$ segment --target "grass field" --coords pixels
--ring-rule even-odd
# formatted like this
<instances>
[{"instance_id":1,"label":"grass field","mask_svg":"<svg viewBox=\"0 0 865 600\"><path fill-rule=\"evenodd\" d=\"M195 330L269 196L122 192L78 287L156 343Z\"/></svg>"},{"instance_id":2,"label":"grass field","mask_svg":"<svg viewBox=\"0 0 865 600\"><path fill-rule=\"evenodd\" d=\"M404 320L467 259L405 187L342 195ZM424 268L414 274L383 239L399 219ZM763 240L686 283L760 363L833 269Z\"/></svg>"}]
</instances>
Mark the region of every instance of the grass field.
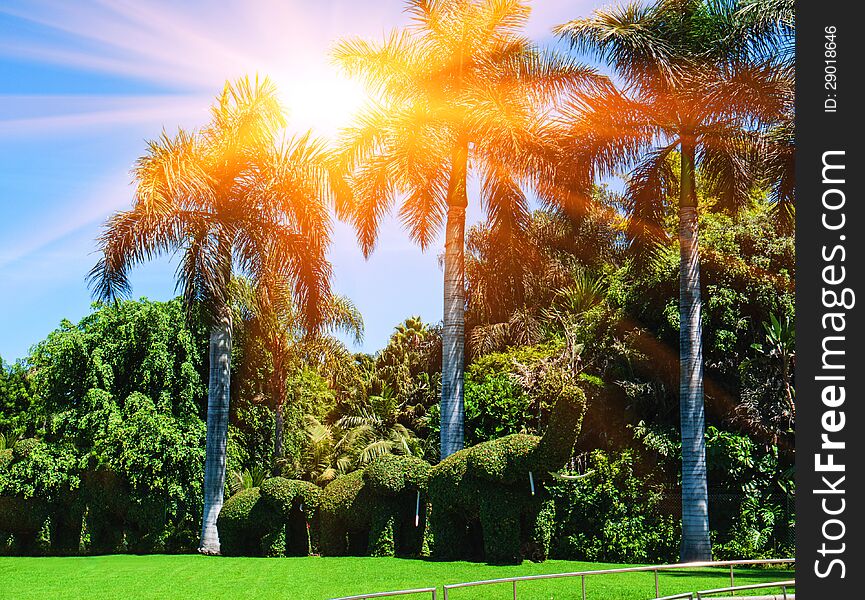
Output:
<instances>
[{"instance_id":1,"label":"grass field","mask_svg":"<svg viewBox=\"0 0 865 600\"><path fill-rule=\"evenodd\" d=\"M268 559L154 555L146 556L114 555L91 557L0 557L0 585L5 597L42 600L79 598L118 599L140 599L198 598L202 599L277 598L296 600L320 600L336 596L429 586L460 582L532 574L566 572L622 566L552 560L539 564L527 562L520 566L494 566L464 562L447 563L387 558L286 558ZM654 597L654 578L651 572L592 576L587 581L587 599L592 600L646 599ZM662 595L729 585L729 571L700 569L693 572L661 573L660 586ZM581 598L580 578L519 583L519 598L554 600ZM511 584L452 590L451 600L491 600L512 598ZM736 585L793 578L792 571L736 569ZM430 596L401 596L408 599Z\"/></svg>"}]
</instances>

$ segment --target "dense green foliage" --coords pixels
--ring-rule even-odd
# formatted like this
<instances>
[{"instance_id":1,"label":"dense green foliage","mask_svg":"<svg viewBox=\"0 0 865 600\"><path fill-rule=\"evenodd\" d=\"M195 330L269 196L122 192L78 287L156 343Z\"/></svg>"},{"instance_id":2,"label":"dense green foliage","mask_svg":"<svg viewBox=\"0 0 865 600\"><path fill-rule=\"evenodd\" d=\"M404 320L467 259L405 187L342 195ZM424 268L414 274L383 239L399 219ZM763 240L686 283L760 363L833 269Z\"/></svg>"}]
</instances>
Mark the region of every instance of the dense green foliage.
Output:
<instances>
[{"instance_id":1,"label":"dense green foliage","mask_svg":"<svg viewBox=\"0 0 865 600\"><path fill-rule=\"evenodd\" d=\"M385 346L374 354L355 354L331 333L362 334L362 317L347 298L323 309L321 335L311 335L302 309L264 287L220 273L212 292L232 308L231 403L228 429L226 502L218 522L225 554L261 556L367 554L468 558L499 562L547 558L656 562L675 559L681 513L679 219L675 207L683 155L671 145L662 152L626 158L650 161L628 178L622 195L604 186L587 189L578 203L554 199L551 189L539 189L542 208L531 212L515 180L484 186L483 193L517 201L524 209L471 226L465 234L465 448L440 461L443 326L411 315L396 325ZM10 553L182 552L195 548L201 519L208 361L205 325L196 313L209 308L193 292L204 282L193 278L183 290L187 301L102 303L77 324L65 321L16 365L0 364L0 551ZM695 174L699 226L709 514L714 555L719 558L774 557L792 552L794 532L795 333L793 329L795 272L791 178L776 172L792 154L782 122L757 153L764 159L744 177L747 156L700 155ZM359 177L362 188L377 198L371 178Z\"/></svg>"},{"instance_id":2,"label":"dense green foliage","mask_svg":"<svg viewBox=\"0 0 865 600\"><path fill-rule=\"evenodd\" d=\"M240 490L226 501L219 515L218 524L222 553L231 556L306 556L319 546L313 534L318 532L318 508L321 490L311 483L277 477L264 480L261 486Z\"/></svg>"},{"instance_id":3,"label":"dense green foliage","mask_svg":"<svg viewBox=\"0 0 865 600\"><path fill-rule=\"evenodd\" d=\"M557 518L554 539L554 556L564 559L621 562L675 562L678 554L679 538L678 523L672 516L664 513L662 487L634 473L634 455L628 451L613 459L599 450L591 454L585 477L572 481L555 482L550 488L555 501Z\"/></svg>"},{"instance_id":4,"label":"dense green foliage","mask_svg":"<svg viewBox=\"0 0 865 600\"><path fill-rule=\"evenodd\" d=\"M80 542L90 552L179 550L194 547L201 508L200 476L203 462L204 425L200 417L205 390L201 377L203 338L200 332L186 326L186 316L178 301L163 303L140 301L102 307L76 325L65 322L34 348L26 364L25 383L15 388L32 390L25 408L4 419L15 424L9 434L24 437L14 444L9 459L0 464L0 495L7 504L27 503L33 520L45 512L50 513L50 547L55 552L78 552ZM21 366L6 372L8 378L21 377ZM0 524L0 529L15 534L10 525ZM50 507L41 513L37 506Z\"/></svg>"},{"instance_id":5,"label":"dense green foliage","mask_svg":"<svg viewBox=\"0 0 865 600\"><path fill-rule=\"evenodd\" d=\"M550 522L538 545L523 543L519 556L609 560L666 560L673 556L677 533L678 448L675 373L677 259L674 246L658 246L649 257L637 260L618 241L613 226L592 213L577 221L545 212L533 214L538 253L522 273L526 303L500 306L514 314L505 338L489 337L493 323L474 322L471 337L487 349L475 350L466 375L467 445L486 448L451 475L459 480L470 466L477 482L501 479L524 495L529 492L528 467L516 465L551 422L573 430L579 418L551 419L552 408L565 385L583 387L588 398L573 456L556 457L556 466L595 472L576 482L545 480L546 469L533 468L538 493L528 512ZM205 337L178 304L141 301L102 307L76 325L65 322L16 366L4 365L0 379L0 522L5 552L177 551L194 547L201 507L200 474L203 462ZM792 415L787 395L792 389L793 240L774 227L770 210L759 199L738 217L703 213L705 310L710 506L715 552L718 557L775 556L790 552L794 533ZM420 458L437 463L440 338L436 329L413 317L397 327L387 347L376 356L350 355L339 371L307 365L288 376L283 457L274 456L274 404L261 401L268 370L250 377L244 351L244 322L238 322L236 401L232 409L228 463L232 492L282 480L274 474L323 486L331 511L338 507L353 519L343 552L368 553L373 517L367 497L380 482L376 497L413 530L416 496L407 490L395 505L384 491L426 489L421 479L400 480L399 469L384 478L372 476L386 464L377 457ZM253 545L229 547L227 553L305 554L321 529L312 510L310 536L277 533L271 546L261 547L267 531L252 533ZM453 538L465 540L463 556L484 557L479 505L474 505ZM396 532L372 545L376 554L421 554L433 539L416 537L402 545ZM569 242L577 232L595 235L591 253ZM387 517L377 517L380 530L393 532ZM478 253L477 273L493 257ZM277 523L300 519L298 501L292 514ZM515 560L510 549L490 560ZM614 195L603 192L598 200L614 202ZM501 518L495 527L505 530L510 521ZM577 376L559 379L569 368ZM471 234L483 239L483 227Z\"/></svg>"}]
</instances>

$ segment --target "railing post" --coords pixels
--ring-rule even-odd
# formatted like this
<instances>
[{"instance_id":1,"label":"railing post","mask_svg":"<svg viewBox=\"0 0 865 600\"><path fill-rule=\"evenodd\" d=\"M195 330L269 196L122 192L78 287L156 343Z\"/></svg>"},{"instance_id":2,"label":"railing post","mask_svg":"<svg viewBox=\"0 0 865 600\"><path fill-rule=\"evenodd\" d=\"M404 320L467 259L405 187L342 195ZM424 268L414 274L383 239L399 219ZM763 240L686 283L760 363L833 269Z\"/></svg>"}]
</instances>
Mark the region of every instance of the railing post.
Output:
<instances>
[{"instance_id":1,"label":"railing post","mask_svg":"<svg viewBox=\"0 0 865 600\"><path fill-rule=\"evenodd\" d=\"M786 585L784 586L782 586L782 593L784 600L787 600L787 592Z\"/></svg>"},{"instance_id":2,"label":"railing post","mask_svg":"<svg viewBox=\"0 0 865 600\"><path fill-rule=\"evenodd\" d=\"M517 600L517 582L515 579L513 582L513 600Z\"/></svg>"},{"instance_id":3,"label":"railing post","mask_svg":"<svg viewBox=\"0 0 865 600\"><path fill-rule=\"evenodd\" d=\"M437 590L434 588L432 591L432 600L436 600L437 598Z\"/></svg>"},{"instance_id":4,"label":"railing post","mask_svg":"<svg viewBox=\"0 0 865 600\"><path fill-rule=\"evenodd\" d=\"M730 587L735 587L734 578L734 565L730 564ZM732 591L731 590L730 595L730 596L734 596L736 592Z\"/></svg>"},{"instance_id":5,"label":"railing post","mask_svg":"<svg viewBox=\"0 0 865 600\"><path fill-rule=\"evenodd\" d=\"M444 600L448 600L448 596L449 592L448 588L443 586L443 592Z\"/></svg>"},{"instance_id":6,"label":"railing post","mask_svg":"<svg viewBox=\"0 0 865 600\"><path fill-rule=\"evenodd\" d=\"M654 570L655 588L655 594L656 594L655 598L659 598L660 597L659 590L659 574L657 569Z\"/></svg>"},{"instance_id":7,"label":"railing post","mask_svg":"<svg viewBox=\"0 0 865 600\"><path fill-rule=\"evenodd\" d=\"M585 575L581 575L582 596L582 600L586 600L586 577Z\"/></svg>"}]
</instances>

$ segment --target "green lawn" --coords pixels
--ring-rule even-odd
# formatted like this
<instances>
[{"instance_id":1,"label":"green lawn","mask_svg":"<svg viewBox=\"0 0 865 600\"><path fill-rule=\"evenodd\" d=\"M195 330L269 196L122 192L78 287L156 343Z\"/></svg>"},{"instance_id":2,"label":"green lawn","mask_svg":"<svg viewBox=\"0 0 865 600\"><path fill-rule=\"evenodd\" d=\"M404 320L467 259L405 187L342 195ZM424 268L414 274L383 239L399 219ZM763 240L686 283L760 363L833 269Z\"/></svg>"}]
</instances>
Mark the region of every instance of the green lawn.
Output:
<instances>
[{"instance_id":1,"label":"green lawn","mask_svg":"<svg viewBox=\"0 0 865 600\"><path fill-rule=\"evenodd\" d=\"M286 558L268 559L154 555L146 556L114 555L93 557L0 557L0 584L4 597L49 599L62 598L136 599L201 598L205 599L275 598L320 600L336 596L438 585L441 600L441 584L522 575L576 571L621 566L553 560L538 564L527 562L520 566L495 567L482 564L463 562L446 563L390 558ZM587 579L588 600L616 600L654 598L654 581L652 573L629 573L617 575L600 575ZM676 572L661 574L661 595L729 585L729 572L723 569L712 570L702 569L694 573ZM581 597L579 578L520 583L519 598L551 600ZM450 600L513 598L510 583L491 587L452 590ZM742 584L794 578L791 571L736 569L736 584ZM430 596L402 596L408 599Z\"/></svg>"}]
</instances>

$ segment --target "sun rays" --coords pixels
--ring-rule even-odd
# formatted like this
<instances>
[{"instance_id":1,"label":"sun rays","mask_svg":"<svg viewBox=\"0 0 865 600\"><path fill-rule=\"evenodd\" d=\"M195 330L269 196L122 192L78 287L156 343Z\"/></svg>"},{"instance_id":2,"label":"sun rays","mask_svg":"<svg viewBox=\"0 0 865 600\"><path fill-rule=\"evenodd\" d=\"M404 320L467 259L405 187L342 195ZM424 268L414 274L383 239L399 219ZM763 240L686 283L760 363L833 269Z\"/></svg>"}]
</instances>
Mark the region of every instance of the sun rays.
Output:
<instances>
[{"instance_id":1,"label":"sun rays","mask_svg":"<svg viewBox=\"0 0 865 600\"><path fill-rule=\"evenodd\" d=\"M116 79L111 93L86 95L86 109L79 100L66 108L67 94L26 94L46 109L36 113L21 106L21 94L0 94L0 106L4 107L0 124L0 137L26 131L33 132L90 128L94 126L149 122L160 125L187 121L196 104L204 111L214 91L228 79L257 73L271 77L278 85L281 98L291 117L291 128L299 132L313 127L331 135L347 123L362 101L361 87L343 77L331 66L328 51L340 21L325 7L311 7L308 3L264 1L230 4L215 12L204 5L179 7L165 2L139 3L109 0L89 4L52 2L13 2L1 8L0 13L13 26L0 45L0 58L29 64L36 70L49 66L81 73L83 78L95 75ZM376 9L356 16L361 24L375 22ZM122 91L143 88L149 93L130 95ZM27 37L17 30L32 32Z\"/></svg>"}]
</instances>

